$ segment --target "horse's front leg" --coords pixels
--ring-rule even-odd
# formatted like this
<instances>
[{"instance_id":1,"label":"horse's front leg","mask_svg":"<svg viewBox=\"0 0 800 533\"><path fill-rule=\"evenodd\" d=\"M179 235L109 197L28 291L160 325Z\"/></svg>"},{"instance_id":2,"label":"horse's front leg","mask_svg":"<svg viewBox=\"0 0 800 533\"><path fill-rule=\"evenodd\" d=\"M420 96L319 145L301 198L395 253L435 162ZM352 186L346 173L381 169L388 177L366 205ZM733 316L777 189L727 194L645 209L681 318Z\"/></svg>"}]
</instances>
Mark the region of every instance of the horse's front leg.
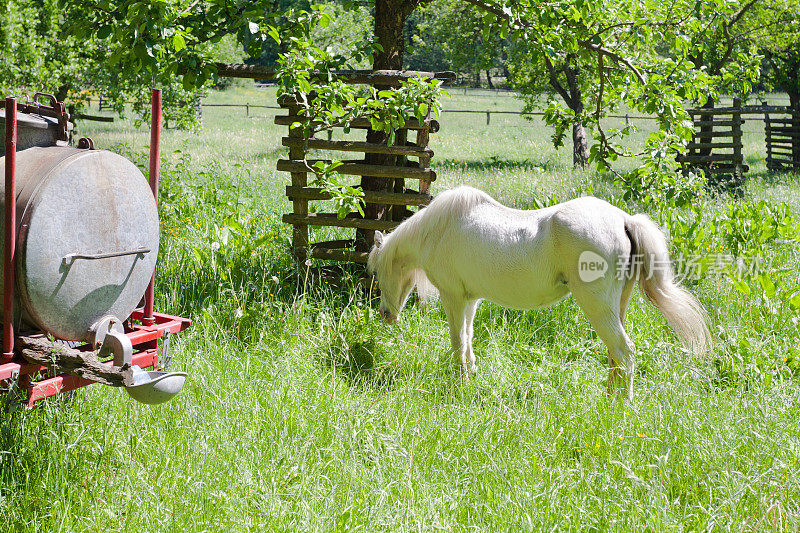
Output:
<instances>
[{"instance_id":1,"label":"horse's front leg","mask_svg":"<svg viewBox=\"0 0 800 533\"><path fill-rule=\"evenodd\" d=\"M477 299L467 302L465 314L465 335L464 340L466 344L466 360L468 367L468 371L473 374L477 374L476 360L473 349L473 345L474 329L473 330L474 319L480 300Z\"/></svg>"},{"instance_id":2,"label":"horse's front leg","mask_svg":"<svg viewBox=\"0 0 800 533\"><path fill-rule=\"evenodd\" d=\"M448 321L450 332L453 355L456 368L464 375L468 374L469 368L467 358L467 336L466 317L468 304L466 300L462 298L450 295L440 294L440 299L442 302Z\"/></svg>"}]
</instances>

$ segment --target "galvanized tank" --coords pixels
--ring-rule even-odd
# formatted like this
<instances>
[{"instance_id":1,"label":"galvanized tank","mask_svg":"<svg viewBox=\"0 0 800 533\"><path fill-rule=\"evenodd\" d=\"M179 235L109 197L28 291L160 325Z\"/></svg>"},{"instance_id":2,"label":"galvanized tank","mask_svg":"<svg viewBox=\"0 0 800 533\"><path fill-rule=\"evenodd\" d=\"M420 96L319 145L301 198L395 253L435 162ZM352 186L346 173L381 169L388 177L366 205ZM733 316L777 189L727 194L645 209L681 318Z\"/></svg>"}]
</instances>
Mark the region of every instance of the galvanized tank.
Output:
<instances>
[{"instance_id":1,"label":"galvanized tank","mask_svg":"<svg viewBox=\"0 0 800 533\"><path fill-rule=\"evenodd\" d=\"M103 150L74 148L57 141L58 124L50 118L18 114L18 149L16 157L17 226L16 287L16 316L21 317L22 325L45 331L60 339L91 341L91 327L102 318L110 314L123 320L129 317L141 300L155 268L159 241L159 224L156 204L146 179L134 164L119 155ZM4 222L4 182L0 179L0 228ZM0 110L0 139L4 137L5 115ZM4 168L4 157L0 157L0 168Z\"/></svg>"}]
</instances>

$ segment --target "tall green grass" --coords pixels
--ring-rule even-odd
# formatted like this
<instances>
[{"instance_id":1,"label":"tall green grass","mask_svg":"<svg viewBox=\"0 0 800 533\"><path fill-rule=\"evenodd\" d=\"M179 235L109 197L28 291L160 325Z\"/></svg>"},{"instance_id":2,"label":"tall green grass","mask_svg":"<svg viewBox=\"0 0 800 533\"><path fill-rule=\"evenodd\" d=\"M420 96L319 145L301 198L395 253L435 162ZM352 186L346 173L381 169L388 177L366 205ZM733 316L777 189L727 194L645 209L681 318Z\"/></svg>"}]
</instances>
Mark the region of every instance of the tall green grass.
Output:
<instances>
[{"instance_id":1,"label":"tall green grass","mask_svg":"<svg viewBox=\"0 0 800 533\"><path fill-rule=\"evenodd\" d=\"M465 383L455 377L448 355L447 323L440 305L409 306L395 327L380 322L372 295L345 272L340 286L314 281L289 259L290 230L279 222L291 206L284 196L285 176L274 171L283 130L264 118L244 119L242 110L206 108L203 134L165 131L162 191L162 248L157 274L157 309L193 318L193 327L172 340L173 367L192 375L183 392L169 404L151 407L134 403L121 391L96 385L79 390L73 398L44 402L33 410L0 414L0 531L297 531L578 530L582 531L765 530L796 531L800 525L800 386L793 363L800 355L798 327L791 315L771 313L721 279L709 277L689 286L710 312L716 346L705 359L687 356L657 311L636 293L626 319L639 359L633 402L611 401L605 394L607 352L572 298L544 310L521 312L483 303L474 322L479 376ZM587 193L617 199L615 187L590 173L570 169L570 152L552 150L546 129L525 123L481 126L462 116L445 116L433 142L438 175L433 192L461 183L478 185L512 206L532 207L534 199ZM101 148L111 146L144 165L148 135L124 122L87 128ZM798 204L798 176L772 177L754 165L748 196ZM241 89L212 98L269 103L275 102L273 93ZM771 260L798 271L798 250L778 246ZM458 106L483 106L486 102L455 96ZM721 210L731 199L719 196L711 207Z\"/></svg>"}]
</instances>

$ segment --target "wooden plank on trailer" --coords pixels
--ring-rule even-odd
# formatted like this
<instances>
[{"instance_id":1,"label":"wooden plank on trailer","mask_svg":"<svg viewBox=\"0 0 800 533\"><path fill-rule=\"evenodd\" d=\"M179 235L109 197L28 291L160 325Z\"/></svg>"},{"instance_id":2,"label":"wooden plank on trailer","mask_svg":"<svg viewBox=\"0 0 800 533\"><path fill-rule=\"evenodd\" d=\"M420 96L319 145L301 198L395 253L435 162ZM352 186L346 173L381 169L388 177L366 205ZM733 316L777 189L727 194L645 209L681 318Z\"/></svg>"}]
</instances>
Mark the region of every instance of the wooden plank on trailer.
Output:
<instances>
[{"instance_id":1,"label":"wooden plank on trailer","mask_svg":"<svg viewBox=\"0 0 800 533\"><path fill-rule=\"evenodd\" d=\"M116 387L133 385L133 372L131 366L115 367L103 364L97 360L97 351L81 351L50 340L43 333L25 336L21 335L16 338L17 345L21 354L27 361L77 376L86 380Z\"/></svg>"}]
</instances>

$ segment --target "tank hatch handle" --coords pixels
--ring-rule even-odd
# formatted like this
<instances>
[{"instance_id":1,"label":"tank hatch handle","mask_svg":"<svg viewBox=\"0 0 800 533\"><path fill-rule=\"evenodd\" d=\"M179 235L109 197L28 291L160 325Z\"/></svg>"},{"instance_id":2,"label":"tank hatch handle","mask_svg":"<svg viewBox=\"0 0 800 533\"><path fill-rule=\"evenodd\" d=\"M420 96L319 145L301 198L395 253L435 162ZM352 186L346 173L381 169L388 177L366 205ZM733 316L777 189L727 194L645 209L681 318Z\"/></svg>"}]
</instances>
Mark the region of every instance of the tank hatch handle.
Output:
<instances>
[{"instance_id":1,"label":"tank hatch handle","mask_svg":"<svg viewBox=\"0 0 800 533\"><path fill-rule=\"evenodd\" d=\"M115 252L92 254L71 253L66 255L62 258L62 263L68 265L77 259L94 260L131 255L145 255L152 250L148 248L143 247L135 249Z\"/></svg>"}]
</instances>

